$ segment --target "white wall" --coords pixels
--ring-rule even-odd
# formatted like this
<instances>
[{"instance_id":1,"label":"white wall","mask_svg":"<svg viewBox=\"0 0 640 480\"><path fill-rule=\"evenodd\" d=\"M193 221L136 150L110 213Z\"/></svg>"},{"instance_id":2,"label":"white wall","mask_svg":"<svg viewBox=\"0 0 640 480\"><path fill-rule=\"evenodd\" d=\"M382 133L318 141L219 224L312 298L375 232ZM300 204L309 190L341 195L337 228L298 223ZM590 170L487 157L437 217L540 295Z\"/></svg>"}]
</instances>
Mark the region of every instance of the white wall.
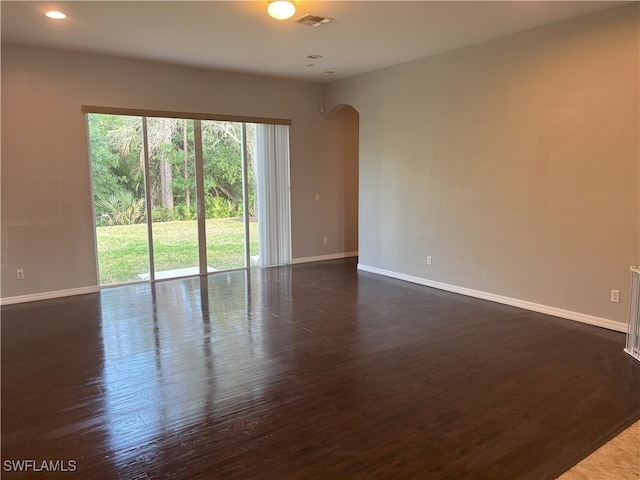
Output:
<instances>
[{"instance_id":1,"label":"white wall","mask_svg":"<svg viewBox=\"0 0 640 480\"><path fill-rule=\"evenodd\" d=\"M314 191L326 192L327 198L335 198L336 185L333 170L337 157L324 146L332 143L326 121L319 112L323 100L322 85L262 77L212 71L100 56L25 47L2 45L2 162L1 167L2 299L93 287L97 285L86 127L80 105L86 105L195 112L291 119L292 251L294 258L343 253L345 244L343 221L332 216L332 202L315 202ZM324 247L321 239L308 237L309 230L317 230L335 241ZM16 280L17 268L24 268L25 280ZM338 191L338 203L343 195Z\"/></svg>"},{"instance_id":2,"label":"white wall","mask_svg":"<svg viewBox=\"0 0 640 480\"><path fill-rule=\"evenodd\" d=\"M640 263L640 249L638 7L636 3L539 28L329 84L325 91L326 108L349 103L360 113L360 264L396 274L582 314L622 325L627 319L630 281L629 266ZM609 301L612 288L623 292L620 305ZM433 257L433 266L426 266L426 255Z\"/></svg>"}]
</instances>

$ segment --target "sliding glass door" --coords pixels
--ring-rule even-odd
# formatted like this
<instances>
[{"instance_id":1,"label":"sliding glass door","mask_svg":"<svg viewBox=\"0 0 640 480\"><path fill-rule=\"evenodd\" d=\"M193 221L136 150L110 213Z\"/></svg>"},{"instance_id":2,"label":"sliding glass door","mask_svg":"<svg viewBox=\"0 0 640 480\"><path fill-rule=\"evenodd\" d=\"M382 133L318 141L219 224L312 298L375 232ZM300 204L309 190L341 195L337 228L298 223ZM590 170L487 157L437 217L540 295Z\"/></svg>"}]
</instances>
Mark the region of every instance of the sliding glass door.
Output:
<instances>
[{"instance_id":1,"label":"sliding glass door","mask_svg":"<svg viewBox=\"0 0 640 480\"><path fill-rule=\"evenodd\" d=\"M101 285L135 282L149 277L149 260L145 176L145 164L143 148L143 121L142 117L105 115L88 115L88 126L90 134L90 148L92 168L94 204L98 265Z\"/></svg>"},{"instance_id":2,"label":"sliding glass door","mask_svg":"<svg viewBox=\"0 0 640 480\"><path fill-rule=\"evenodd\" d=\"M238 122L89 113L88 118L92 171L99 280L101 285L107 285L172 278L233 269L289 263L290 258L289 227L273 222L273 216L285 205L288 216L288 138L276 148L275 137L268 132L272 125L250 124ZM285 181L276 182L274 175L278 155L287 161ZM286 256L267 255L282 240Z\"/></svg>"},{"instance_id":3,"label":"sliding glass door","mask_svg":"<svg viewBox=\"0 0 640 480\"><path fill-rule=\"evenodd\" d=\"M209 121L201 121L205 212L206 222L206 251L208 265L217 270L242 268L247 265L247 240L251 241L251 232L247 235L244 227L250 220L245 211L244 190L252 188L244 182L244 174L243 162L246 157L244 131L244 124L233 122Z\"/></svg>"},{"instance_id":4,"label":"sliding glass door","mask_svg":"<svg viewBox=\"0 0 640 480\"><path fill-rule=\"evenodd\" d=\"M167 118L146 118L148 154L148 163L153 261L154 279L162 279L199 274L199 243L197 219L195 208L196 190L195 181L194 129L192 120Z\"/></svg>"}]
</instances>

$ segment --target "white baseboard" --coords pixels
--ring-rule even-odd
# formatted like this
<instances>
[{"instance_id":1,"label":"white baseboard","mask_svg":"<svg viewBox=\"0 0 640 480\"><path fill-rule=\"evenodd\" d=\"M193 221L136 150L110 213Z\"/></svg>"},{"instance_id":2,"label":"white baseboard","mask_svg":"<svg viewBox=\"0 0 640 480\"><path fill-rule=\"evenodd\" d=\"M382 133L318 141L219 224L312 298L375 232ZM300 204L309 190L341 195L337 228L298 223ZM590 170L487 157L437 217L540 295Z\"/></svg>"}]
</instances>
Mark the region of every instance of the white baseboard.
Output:
<instances>
[{"instance_id":1,"label":"white baseboard","mask_svg":"<svg viewBox=\"0 0 640 480\"><path fill-rule=\"evenodd\" d=\"M359 256L357 251L355 252L347 252L317 256L307 257L303 257L292 259L292 264L297 264L315 262L321 261L341 259L355 257Z\"/></svg>"},{"instance_id":2,"label":"white baseboard","mask_svg":"<svg viewBox=\"0 0 640 480\"><path fill-rule=\"evenodd\" d=\"M359 263L357 268L360 270L393 278L442 290L530 310L616 331L626 333L628 328L625 324L608 319L527 301L444 283L366 265ZM99 292L99 286L84 287L3 298L0 298L0 306L7 305ZM358 252L345 252L341 253L310 257L303 257L291 260L293 264L297 264L354 257L358 256Z\"/></svg>"},{"instance_id":3,"label":"white baseboard","mask_svg":"<svg viewBox=\"0 0 640 480\"><path fill-rule=\"evenodd\" d=\"M6 305L37 301L64 297L99 292L99 286L92 286L90 287L85 287L47 292L2 298L0 298L0 305Z\"/></svg>"},{"instance_id":4,"label":"white baseboard","mask_svg":"<svg viewBox=\"0 0 640 480\"><path fill-rule=\"evenodd\" d=\"M533 311L571 320L620 332L627 333L628 325L608 319L531 302L504 296L430 280L414 276L360 264L358 264L358 269L364 271L394 278L401 280L463 295L517 307L527 310Z\"/></svg>"}]
</instances>

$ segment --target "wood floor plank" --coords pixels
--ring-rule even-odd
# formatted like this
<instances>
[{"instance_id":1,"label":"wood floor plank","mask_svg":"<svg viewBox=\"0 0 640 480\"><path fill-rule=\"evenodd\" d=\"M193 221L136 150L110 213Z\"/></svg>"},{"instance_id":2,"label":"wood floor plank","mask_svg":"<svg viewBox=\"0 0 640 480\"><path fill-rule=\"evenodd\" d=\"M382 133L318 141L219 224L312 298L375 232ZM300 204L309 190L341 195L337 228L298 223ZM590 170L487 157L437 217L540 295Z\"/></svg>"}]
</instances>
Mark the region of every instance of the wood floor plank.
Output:
<instances>
[{"instance_id":1,"label":"wood floor plank","mask_svg":"<svg viewBox=\"0 0 640 480\"><path fill-rule=\"evenodd\" d=\"M99 293L2 307L2 478L31 478L28 473L5 468L20 460L75 462L75 472L64 472L64 478L119 479L533 479L553 479L640 418L640 365L623 352L624 334L357 271L354 259L220 274L210 276L106 289ZM62 478L61 472L39 472L37 478Z\"/></svg>"}]
</instances>

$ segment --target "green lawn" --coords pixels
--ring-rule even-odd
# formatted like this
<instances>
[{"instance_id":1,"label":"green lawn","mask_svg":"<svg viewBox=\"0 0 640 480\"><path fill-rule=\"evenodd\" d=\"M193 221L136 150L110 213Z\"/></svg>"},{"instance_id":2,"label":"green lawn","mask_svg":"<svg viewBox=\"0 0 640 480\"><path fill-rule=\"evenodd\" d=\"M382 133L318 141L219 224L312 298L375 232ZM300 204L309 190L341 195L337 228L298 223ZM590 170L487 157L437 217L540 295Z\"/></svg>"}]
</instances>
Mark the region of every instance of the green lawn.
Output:
<instances>
[{"instance_id":1,"label":"green lawn","mask_svg":"<svg viewBox=\"0 0 640 480\"><path fill-rule=\"evenodd\" d=\"M100 279L100 285L122 283L141 280L140 276L149 273L146 223L124 226L97 227L97 237ZM155 272L198 266L198 243L197 224L195 220L153 223ZM240 218L206 219L207 247L207 266L220 270L244 267L244 225ZM257 222L250 222L251 255L258 255L258 239Z\"/></svg>"}]
</instances>

